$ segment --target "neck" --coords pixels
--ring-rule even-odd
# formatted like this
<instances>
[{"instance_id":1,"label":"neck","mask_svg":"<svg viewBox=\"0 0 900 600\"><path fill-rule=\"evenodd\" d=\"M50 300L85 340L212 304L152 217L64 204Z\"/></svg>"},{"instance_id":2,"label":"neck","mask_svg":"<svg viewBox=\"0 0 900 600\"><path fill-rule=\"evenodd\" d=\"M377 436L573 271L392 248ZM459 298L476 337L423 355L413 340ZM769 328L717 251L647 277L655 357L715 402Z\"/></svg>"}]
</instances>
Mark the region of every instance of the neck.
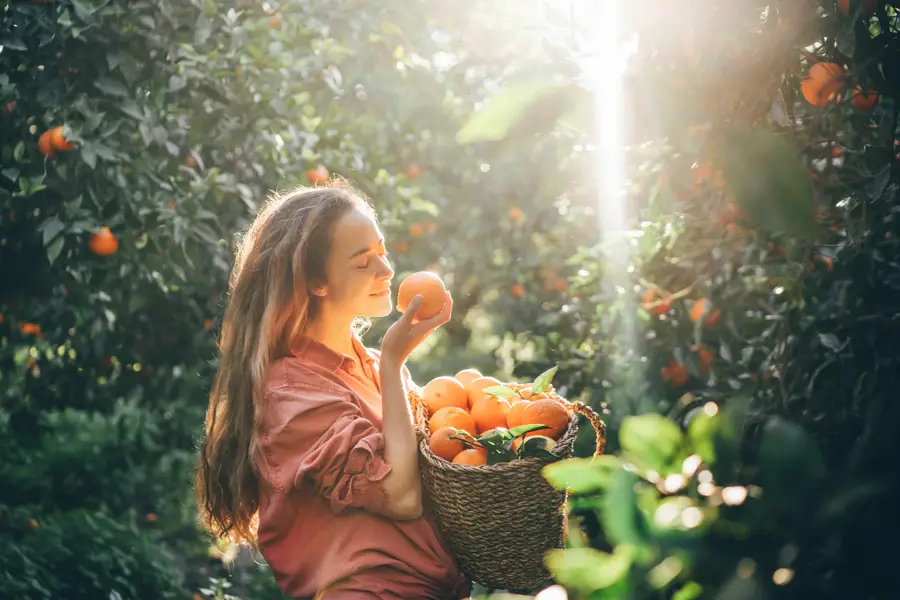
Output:
<instances>
[{"instance_id":1,"label":"neck","mask_svg":"<svg viewBox=\"0 0 900 600\"><path fill-rule=\"evenodd\" d=\"M305 333L310 338L315 340L336 351L352 357L356 355L352 341L353 336L352 329L353 317L346 317L340 318L334 315L328 315L323 310L314 321L310 322Z\"/></svg>"}]
</instances>

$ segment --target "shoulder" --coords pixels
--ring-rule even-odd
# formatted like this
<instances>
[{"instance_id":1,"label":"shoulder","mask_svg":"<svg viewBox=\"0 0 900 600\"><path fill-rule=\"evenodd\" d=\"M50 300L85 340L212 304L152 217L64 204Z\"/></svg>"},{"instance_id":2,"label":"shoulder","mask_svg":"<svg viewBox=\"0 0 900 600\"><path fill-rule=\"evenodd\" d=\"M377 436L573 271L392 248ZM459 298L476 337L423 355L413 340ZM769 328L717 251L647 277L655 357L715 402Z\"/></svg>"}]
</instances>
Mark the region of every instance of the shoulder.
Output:
<instances>
[{"instance_id":1,"label":"shoulder","mask_svg":"<svg viewBox=\"0 0 900 600\"><path fill-rule=\"evenodd\" d=\"M288 356L276 360L269 367L266 374L265 392L267 396L285 389L312 389L344 395L347 391L346 387L338 376L331 371L313 362L293 356Z\"/></svg>"}]
</instances>

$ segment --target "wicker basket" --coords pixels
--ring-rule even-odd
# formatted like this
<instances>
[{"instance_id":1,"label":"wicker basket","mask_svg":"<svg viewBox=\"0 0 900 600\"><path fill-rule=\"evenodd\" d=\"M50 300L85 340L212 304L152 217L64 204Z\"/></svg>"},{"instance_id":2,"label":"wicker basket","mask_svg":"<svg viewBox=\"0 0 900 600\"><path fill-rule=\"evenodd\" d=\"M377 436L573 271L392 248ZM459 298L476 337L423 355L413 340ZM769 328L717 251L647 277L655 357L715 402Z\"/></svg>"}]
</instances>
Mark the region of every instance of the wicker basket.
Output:
<instances>
[{"instance_id":1,"label":"wicker basket","mask_svg":"<svg viewBox=\"0 0 900 600\"><path fill-rule=\"evenodd\" d=\"M429 446L428 410L418 393L412 390L410 399L415 415L427 505L464 574L471 580L494 589L529 591L539 587L551 578L544 564L544 555L549 550L563 547L566 493L555 489L542 477L541 468L553 461L535 456L492 465L474 466L453 464L434 455ZM571 416L568 428L550 452L562 458L571 458L578 429L577 414L584 414L596 431L596 456L604 452L606 440L606 425L591 408L580 402L568 402L551 391L550 394L570 407Z\"/></svg>"}]
</instances>

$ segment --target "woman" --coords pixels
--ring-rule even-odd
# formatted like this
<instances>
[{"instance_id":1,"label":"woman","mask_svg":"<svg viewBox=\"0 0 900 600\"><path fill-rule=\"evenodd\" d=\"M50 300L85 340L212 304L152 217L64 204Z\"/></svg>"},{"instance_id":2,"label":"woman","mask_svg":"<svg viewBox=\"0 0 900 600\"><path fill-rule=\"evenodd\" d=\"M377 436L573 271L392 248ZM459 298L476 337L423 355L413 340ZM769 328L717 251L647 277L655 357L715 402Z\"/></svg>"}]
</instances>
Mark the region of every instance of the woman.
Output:
<instances>
[{"instance_id":1,"label":"woman","mask_svg":"<svg viewBox=\"0 0 900 600\"><path fill-rule=\"evenodd\" d=\"M302 188L269 200L248 229L236 257L220 338L219 369L212 387L196 483L197 499L205 525L218 536L257 544L283 593L291 598L339 600L374 598L458 599L468 596L468 586L423 508L415 431L406 393L412 382L404 364L411 352L435 329L449 320L453 304L448 293L443 311L434 318L418 320L414 317L423 300L418 296L385 335L379 352L364 347L357 336L360 318L387 316L392 310L390 287L393 274L372 207L345 185L333 184L326 187Z\"/></svg>"}]
</instances>

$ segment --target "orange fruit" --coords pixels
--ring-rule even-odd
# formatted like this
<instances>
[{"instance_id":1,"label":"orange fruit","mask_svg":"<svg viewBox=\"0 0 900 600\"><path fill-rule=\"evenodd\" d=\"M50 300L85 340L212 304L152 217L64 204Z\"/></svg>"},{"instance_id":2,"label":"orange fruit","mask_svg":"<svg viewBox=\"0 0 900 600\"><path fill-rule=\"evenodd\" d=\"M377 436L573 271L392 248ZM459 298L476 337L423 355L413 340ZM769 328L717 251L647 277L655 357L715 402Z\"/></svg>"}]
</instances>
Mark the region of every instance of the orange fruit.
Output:
<instances>
[{"instance_id":1,"label":"orange fruit","mask_svg":"<svg viewBox=\"0 0 900 600\"><path fill-rule=\"evenodd\" d=\"M811 66L806 77L801 84L801 91L805 99L812 105L823 106L834 102L842 84L845 73L844 68L835 63L820 62Z\"/></svg>"},{"instance_id":2,"label":"orange fruit","mask_svg":"<svg viewBox=\"0 0 900 600\"><path fill-rule=\"evenodd\" d=\"M693 351L697 352L700 360L700 371L703 373L707 373L710 371L710 367L714 359L714 354L709 349L702 345L697 344L692 347Z\"/></svg>"},{"instance_id":3,"label":"orange fruit","mask_svg":"<svg viewBox=\"0 0 900 600\"><path fill-rule=\"evenodd\" d=\"M521 221L524 217L524 213L521 209L517 207L513 207L508 213L508 217L510 221L515 222Z\"/></svg>"},{"instance_id":4,"label":"orange fruit","mask_svg":"<svg viewBox=\"0 0 900 600\"><path fill-rule=\"evenodd\" d=\"M471 448L462 451L452 459L452 464L460 464L474 466L481 466L487 464L487 454L486 450L479 448Z\"/></svg>"},{"instance_id":5,"label":"orange fruit","mask_svg":"<svg viewBox=\"0 0 900 600\"><path fill-rule=\"evenodd\" d=\"M511 407L508 401L502 398L486 395L472 404L471 415L475 422L478 433L482 433L495 428L507 426L507 415Z\"/></svg>"},{"instance_id":6,"label":"orange fruit","mask_svg":"<svg viewBox=\"0 0 900 600\"><path fill-rule=\"evenodd\" d=\"M399 242L395 242L392 246L393 251L399 254L404 254L408 251L409 247L407 243L401 241Z\"/></svg>"},{"instance_id":7,"label":"orange fruit","mask_svg":"<svg viewBox=\"0 0 900 600\"><path fill-rule=\"evenodd\" d=\"M270 22L269 26L270 28L275 29L280 28L281 24L281 19L280 15L278 13L274 14Z\"/></svg>"},{"instance_id":8,"label":"orange fruit","mask_svg":"<svg viewBox=\"0 0 900 600\"><path fill-rule=\"evenodd\" d=\"M488 387L499 386L504 385L500 381L492 377L480 377L473 380L465 386L467 393L469 410L473 407L476 402L486 395L483 390Z\"/></svg>"},{"instance_id":9,"label":"orange fruit","mask_svg":"<svg viewBox=\"0 0 900 600\"><path fill-rule=\"evenodd\" d=\"M451 461L458 454L466 449L465 444L460 440L455 438L460 432L460 430L451 426L440 428L433 433L430 439L430 448L435 455L446 460Z\"/></svg>"},{"instance_id":10,"label":"orange fruit","mask_svg":"<svg viewBox=\"0 0 900 600\"><path fill-rule=\"evenodd\" d=\"M327 183L329 176L329 170L323 166L318 167L307 171L306 175L308 182L312 185L317 185Z\"/></svg>"},{"instance_id":11,"label":"orange fruit","mask_svg":"<svg viewBox=\"0 0 900 600\"><path fill-rule=\"evenodd\" d=\"M108 227L103 227L101 231L91 234L88 245L91 252L99 256L108 256L116 253L119 245L117 238L113 235Z\"/></svg>"},{"instance_id":12,"label":"orange fruit","mask_svg":"<svg viewBox=\"0 0 900 600\"><path fill-rule=\"evenodd\" d=\"M540 399L529 403L524 410L523 418L526 424L536 424L545 425L551 428L528 433L526 437L540 435L549 437L557 440L567 429L569 422L569 417L565 407L557 401L549 399Z\"/></svg>"},{"instance_id":13,"label":"orange fruit","mask_svg":"<svg viewBox=\"0 0 900 600\"><path fill-rule=\"evenodd\" d=\"M38 148L40 153L47 158L50 158L55 155L55 150L53 147L50 134L50 131L46 131L39 137L38 144Z\"/></svg>"},{"instance_id":14,"label":"orange fruit","mask_svg":"<svg viewBox=\"0 0 900 600\"><path fill-rule=\"evenodd\" d=\"M466 410L456 407L449 406L439 410L432 415L429 421L429 427L432 433L444 427L451 427L471 433L476 433L476 425L474 419Z\"/></svg>"},{"instance_id":15,"label":"orange fruit","mask_svg":"<svg viewBox=\"0 0 900 600\"><path fill-rule=\"evenodd\" d=\"M507 427L510 429L527 424L524 420L525 416L525 410L530 403L528 401L520 399L513 402L509 411L507 414Z\"/></svg>"},{"instance_id":16,"label":"orange fruit","mask_svg":"<svg viewBox=\"0 0 900 600\"><path fill-rule=\"evenodd\" d=\"M880 95L876 92L872 90L864 91L861 86L856 86L851 93L851 104L854 109L860 112L870 112L880 100Z\"/></svg>"},{"instance_id":17,"label":"orange fruit","mask_svg":"<svg viewBox=\"0 0 900 600\"><path fill-rule=\"evenodd\" d=\"M59 126L48 131L50 143L54 150L61 152L69 151L75 148L75 145L68 141L63 132L65 127Z\"/></svg>"},{"instance_id":18,"label":"orange fruit","mask_svg":"<svg viewBox=\"0 0 900 600\"><path fill-rule=\"evenodd\" d=\"M455 375L455 378L459 381L465 386L467 386L476 379L483 377L483 376L479 371L475 369L470 368L462 370Z\"/></svg>"},{"instance_id":19,"label":"orange fruit","mask_svg":"<svg viewBox=\"0 0 900 600\"><path fill-rule=\"evenodd\" d=\"M442 408L449 406L453 406L464 409L467 409L467 394L463 384L453 377L441 376L432 380L424 387L422 396L430 414L433 414Z\"/></svg>"},{"instance_id":20,"label":"orange fruit","mask_svg":"<svg viewBox=\"0 0 900 600\"><path fill-rule=\"evenodd\" d=\"M688 375L687 371L683 365L674 360L672 360L666 367L661 368L661 375L663 380L670 383L675 387L682 387L688 380Z\"/></svg>"},{"instance_id":21,"label":"orange fruit","mask_svg":"<svg viewBox=\"0 0 900 600\"><path fill-rule=\"evenodd\" d=\"M511 287L510 291L512 295L517 298L521 298L525 293L525 288L521 283L516 283Z\"/></svg>"},{"instance_id":22,"label":"orange fruit","mask_svg":"<svg viewBox=\"0 0 900 600\"><path fill-rule=\"evenodd\" d=\"M710 184L720 189L725 185L721 172L714 170L712 166L706 163L695 163L692 167L692 182L694 187L700 187L706 184Z\"/></svg>"},{"instance_id":23,"label":"orange fruit","mask_svg":"<svg viewBox=\"0 0 900 600\"><path fill-rule=\"evenodd\" d=\"M421 175L422 171L422 167L417 164L410 164L406 169L406 174L408 178L412 179L416 179Z\"/></svg>"},{"instance_id":24,"label":"orange fruit","mask_svg":"<svg viewBox=\"0 0 900 600\"><path fill-rule=\"evenodd\" d=\"M705 316L705 320L704 324L708 329L716 325L720 315L718 309L712 309L709 300L705 298L701 298L695 301L690 310L690 317L692 322L696 322Z\"/></svg>"},{"instance_id":25,"label":"orange fruit","mask_svg":"<svg viewBox=\"0 0 900 600\"><path fill-rule=\"evenodd\" d=\"M853 11L859 10L861 16L868 16L874 14L877 6L877 0L859 0L853 4ZM851 15L851 0L837 0L837 8L839 12L846 16Z\"/></svg>"},{"instance_id":26,"label":"orange fruit","mask_svg":"<svg viewBox=\"0 0 900 600\"><path fill-rule=\"evenodd\" d=\"M420 238L425 232L424 226L420 223L413 223L409 229L409 233L412 238Z\"/></svg>"},{"instance_id":27,"label":"orange fruit","mask_svg":"<svg viewBox=\"0 0 900 600\"><path fill-rule=\"evenodd\" d=\"M22 323L19 327L20 331L24 334L29 335L41 335L41 329L38 324L30 323Z\"/></svg>"},{"instance_id":28,"label":"orange fruit","mask_svg":"<svg viewBox=\"0 0 900 600\"><path fill-rule=\"evenodd\" d=\"M642 304L645 309L652 314L657 315L663 315L668 313L671 308L671 300L666 298L660 297L660 301L659 304L655 304L658 296L661 296L658 287L652 285L645 293L642 298Z\"/></svg>"},{"instance_id":29,"label":"orange fruit","mask_svg":"<svg viewBox=\"0 0 900 600\"><path fill-rule=\"evenodd\" d=\"M422 295L424 301L418 314L418 319L428 319L439 314L443 308L446 298L447 291L442 280L435 273L427 271L421 271L410 275L401 282L398 290L397 309L404 312L409 304L416 295Z\"/></svg>"}]
</instances>

